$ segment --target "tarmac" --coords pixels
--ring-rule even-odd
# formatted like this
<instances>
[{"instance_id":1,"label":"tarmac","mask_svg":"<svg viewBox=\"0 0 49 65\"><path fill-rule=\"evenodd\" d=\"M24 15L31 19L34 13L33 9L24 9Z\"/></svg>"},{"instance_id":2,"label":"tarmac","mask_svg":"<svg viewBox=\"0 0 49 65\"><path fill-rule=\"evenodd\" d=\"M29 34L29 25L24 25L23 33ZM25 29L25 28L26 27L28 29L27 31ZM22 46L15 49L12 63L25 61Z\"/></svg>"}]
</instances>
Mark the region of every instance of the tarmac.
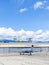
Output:
<instances>
[{"instance_id":1,"label":"tarmac","mask_svg":"<svg viewBox=\"0 0 49 65\"><path fill-rule=\"evenodd\" d=\"M32 53L32 55L29 55L29 53L22 55L21 55L18 53L0 53L0 65L49 65L49 52L36 52Z\"/></svg>"}]
</instances>

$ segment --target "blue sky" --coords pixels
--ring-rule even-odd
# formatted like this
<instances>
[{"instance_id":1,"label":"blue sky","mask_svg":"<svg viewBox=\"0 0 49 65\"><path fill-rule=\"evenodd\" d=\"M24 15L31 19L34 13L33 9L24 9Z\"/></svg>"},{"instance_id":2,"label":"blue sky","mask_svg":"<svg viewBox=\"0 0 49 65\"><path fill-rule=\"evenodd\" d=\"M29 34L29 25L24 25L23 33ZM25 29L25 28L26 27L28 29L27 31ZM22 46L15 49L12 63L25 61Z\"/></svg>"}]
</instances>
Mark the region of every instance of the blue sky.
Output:
<instances>
[{"instance_id":1,"label":"blue sky","mask_svg":"<svg viewBox=\"0 0 49 65\"><path fill-rule=\"evenodd\" d=\"M10 28L8 27L10 27L14 29L15 30L22 30L20 29L29 30L36 31L40 29L45 30L49 30L49 0L0 0L0 27Z\"/></svg>"}]
</instances>

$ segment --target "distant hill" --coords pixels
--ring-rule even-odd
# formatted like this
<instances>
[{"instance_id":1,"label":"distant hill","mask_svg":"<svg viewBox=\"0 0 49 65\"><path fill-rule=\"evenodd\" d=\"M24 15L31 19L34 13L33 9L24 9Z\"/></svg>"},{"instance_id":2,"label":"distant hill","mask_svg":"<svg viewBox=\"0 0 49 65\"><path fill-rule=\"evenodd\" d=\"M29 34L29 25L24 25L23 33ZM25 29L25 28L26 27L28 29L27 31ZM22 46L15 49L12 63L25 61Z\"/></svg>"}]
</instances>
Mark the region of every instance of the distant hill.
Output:
<instances>
[{"instance_id":1,"label":"distant hill","mask_svg":"<svg viewBox=\"0 0 49 65\"><path fill-rule=\"evenodd\" d=\"M1 42L8 43L14 42L23 43L29 43L29 41L22 41L22 42L18 40L15 41L15 40L3 39L1 39L0 42L3 43Z\"/></svg>"},{"instance_id":2,"label":"distant hill","mask_svg":"<svg viewBox=\"0 0 49 65\"><path fill-rule=\"evenodd\" d=\"M0 42L8 43L11 42L16 42L13 40L2 39L1 41L0 39Z\"/></svg>"},{"instance_id":3,"label":"distant hill","mask_svg":"<svg viewBox=\"0 0 49 65\"><path fill-rule=\"evenodd\" d=\"M29 41L24 41L20 42L19 40L14 41L16 40L4 39L0 39L0 43L4 42L5 43L10 43L14 42L23 43L31 43ZM49 41L33 41L32 43L49 43Z\"/></svg>"},{"instance_id":4,"label":"distant hill","mask_svg":"<svg viewBox=\"0 0 49 65\"><path fill-rule=\"evenodd\" d=\"M36 41L36 43L49 43L49 41Z\"/></svg>"}]
</instances>

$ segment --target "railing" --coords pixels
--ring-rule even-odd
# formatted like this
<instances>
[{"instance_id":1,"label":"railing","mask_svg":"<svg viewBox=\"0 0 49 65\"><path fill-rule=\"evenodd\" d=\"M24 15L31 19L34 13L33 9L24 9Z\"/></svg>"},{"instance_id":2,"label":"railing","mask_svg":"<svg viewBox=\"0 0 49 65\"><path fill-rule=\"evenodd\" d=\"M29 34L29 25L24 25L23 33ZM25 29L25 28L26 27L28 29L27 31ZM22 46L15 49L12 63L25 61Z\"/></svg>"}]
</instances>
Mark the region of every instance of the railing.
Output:
<instances>
[{"instance_id":1,"label":"railing","mask_svg":"<svg viewBox=\"0 0 49 65\"><path fill-rule=\"evenodd\" d=\"M17 51L17 52L19 52L20 54L21 55L22 52L24 54L24 53L30 53L30 56L32 52L34 52L34 49L37 49L38 48L40 49L40 52L42 52L44 48L47 48L49 53L49 44L46 44L46 45L44 44L44 45L32 45L32 44L0 44L0 50L2 47L3 49L8 49L5 53L7 52L7 53L10 53L14 51L11 51L11 49L15 49L16 50L17 49L18 50L18 49L24 49L25 48L26 50ZM29 50L30 47L30 50ZM15 51L16 52L16 51Z\"/></svg>"}]
</instances>

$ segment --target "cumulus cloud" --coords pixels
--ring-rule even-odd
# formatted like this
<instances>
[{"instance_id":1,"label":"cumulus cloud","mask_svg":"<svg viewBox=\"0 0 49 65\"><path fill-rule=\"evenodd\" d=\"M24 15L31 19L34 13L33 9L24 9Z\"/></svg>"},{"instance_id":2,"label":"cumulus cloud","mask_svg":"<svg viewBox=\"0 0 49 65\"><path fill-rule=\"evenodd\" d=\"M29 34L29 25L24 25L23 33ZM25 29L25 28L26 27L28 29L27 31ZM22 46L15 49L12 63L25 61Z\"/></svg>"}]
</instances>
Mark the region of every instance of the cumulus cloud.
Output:
<instances>
[{"instance_id":1,"label":"cumulus cloud","mask_svg":"<svg viewBox=\"0 0 49 65\"><path fill-rule=\"evenodd\" d=\"M47 0L44 0L43 3L47 3Z\"/></svg>"},{"instance_id":2,"label":"cumulus cloud","mask_svg":"<svg viewBox=\"0 0 49 65\"><path fill-rule=\"evenodd\" d=\"M0 27L0 39L14 39L14 37L18 40L23 40L24 41L29 39L27 38L32 38L32 41L49 41L49 31L45 31L41 30L42 29L35 31L37 32L31 31L26 31L22 29L18 31L13 30L15 29L2 27L1 29Z\"/></svg>"},{"instance_id":3,"label":"cumulus cloud","mask_svg":"<svg viewBox=\"0 0 49 65\"><path fill-rule=\"evenodd\" d=\"M18 11L21 13L22 13L28 10L27 8L23 8Z\"/></svg>"},{"instance_id":4,"label":"cumulus cloud","mask_svg":"<svg viewBox=\"0 0 49 65\"><path fill-rule=\"evenodd\" d=\"M49 6L47 6L46 9L49 10Z\"/></svg>"},{"instance_id":5,"label":"cumulus cloud","mask_svg":"<svg viewBox=\"0 0 49 65\"><path fill-rule=\"evenodd\" d=\"M34 5L34 9L41 8L43 8L41 7L45 4L43 2L39 1L40 2L36 2Z\"/></svg>"},{"instance_id":6,"label":"cumulus cloud","mask_svg":"<svg viewBox=\"0 0 49 65\"><path fill-rule=\"evenodd\" d=\"M42 9L49 10L49 6L47 6L48 2L49 1L46 0L42 1L37 1L34 5L34 9L38 9L38 8Z\"/></svg>"},{"instance_id":7,"label":"cumulus cloud","mask_svg":"<svg viewBox=\"0 0 49 65\"><path fill-rule=\"evenodd\" d=\"M47 1L46 0L44 1L39 1L34 4L34 9L43 8L46 6Z\"/></svg>"},{"instance_id":8,"label":"cumulus cloud","mask_svg":"<svg viewBox=\"0 0 49 65\"><path fill-rule=\"evenodd\" d=\"M36 34L40 35L43 31L41 29L37 31L36 30Z\"/></svg>"},{"instance_id":9,"label":"cumulus cloud","mask_svg":"<svg viewBox=\"0 0 49 65\"><path fill-rule=\"evenodd\" d=\"M16 34L16 32L11 28L7 28L3 27L1 28L0 29L0 39L3 39L15 36Z\"/></svg>"}]
</instances>

